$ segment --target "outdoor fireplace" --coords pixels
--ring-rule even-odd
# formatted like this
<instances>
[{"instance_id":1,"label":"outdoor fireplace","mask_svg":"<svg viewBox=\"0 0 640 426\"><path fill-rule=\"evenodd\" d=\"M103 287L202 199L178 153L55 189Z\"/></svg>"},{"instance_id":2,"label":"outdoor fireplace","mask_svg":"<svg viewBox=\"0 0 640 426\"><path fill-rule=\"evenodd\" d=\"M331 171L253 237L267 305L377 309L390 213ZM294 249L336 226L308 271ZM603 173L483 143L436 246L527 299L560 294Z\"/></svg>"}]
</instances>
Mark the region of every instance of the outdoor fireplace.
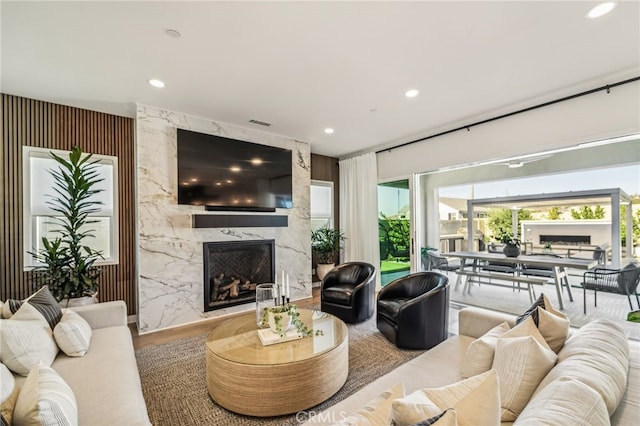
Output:
<instances>
[{"instance_id":1,"label":"outdoor fireplace","mask_svg":"<svg viewBox=\"0 0 640 426\"><path fill-rule=\"evenodd\" d=\"M256 284L273 282L274 276L274 256L275 240L257 240L255 241L212 242L204 243L203 251L204 255L204 312L247 303L255 302Z\"/></svg>"},{"instance_id":2,"label":"outdoor fireplace","mask_svg":"<svg viewBox=\"0 0 640 426\"><path fill-rule=\"evenodd\" d=\"M564 245L579 245L583 244L587 245L591 244L591 235L540 235L539 238L541 246L547 243L551 244Z\"/></svg>"}]
</instances>

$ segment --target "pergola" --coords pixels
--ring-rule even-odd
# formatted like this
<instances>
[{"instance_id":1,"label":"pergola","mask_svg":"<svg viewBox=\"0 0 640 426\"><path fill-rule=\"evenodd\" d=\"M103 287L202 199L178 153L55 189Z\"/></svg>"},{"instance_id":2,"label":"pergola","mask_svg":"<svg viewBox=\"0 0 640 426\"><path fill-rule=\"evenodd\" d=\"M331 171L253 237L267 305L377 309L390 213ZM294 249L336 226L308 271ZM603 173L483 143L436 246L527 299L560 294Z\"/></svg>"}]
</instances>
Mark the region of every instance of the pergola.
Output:
<instances>
[{"instance_id":1,"label":"pergola","mask_svg":"<svg viewBox=\"0 0 640 426\"><path fill-rule=\"evenodd\" d=\"M480 199L472 199L467 201L468 215L468 221L467 225L468 235L473 235L473 215L475 207L511 209L512 213L513 234L517 236L518 224L517 211L523 208L563 206L574 206L593 205L607 203L611 205L611 241L612 257L611 262L614 267L620 267L621 261L620 213L622 204L626 204L626 253L631 254L633 249L631 197L619 188L603 189L554 193L547 193L517 196Z\"/></svg>"}]
</instances>

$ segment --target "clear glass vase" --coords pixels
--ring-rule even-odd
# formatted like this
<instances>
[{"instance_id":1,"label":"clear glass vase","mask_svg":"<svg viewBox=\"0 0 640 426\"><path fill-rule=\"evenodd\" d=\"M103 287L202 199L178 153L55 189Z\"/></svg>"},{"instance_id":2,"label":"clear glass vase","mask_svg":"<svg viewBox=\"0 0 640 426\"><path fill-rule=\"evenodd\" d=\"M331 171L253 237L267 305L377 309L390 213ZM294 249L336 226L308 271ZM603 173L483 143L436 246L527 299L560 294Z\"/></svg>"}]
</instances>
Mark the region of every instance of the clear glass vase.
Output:
<instances>
[{"instance_id":1,"label":"clear glass vase","mask_svg":"<svg viewBox=\"0 0 640 426\"><path fill-rule=\"evenodd\" d=\"M269 327L268 321L266 316L264 313L265 308L274 307L276 303L275 284L271 283L267 283L265 284L260 284L256 286L256 320L259 328L265 328Z\"/></svg>"}]
</instances>

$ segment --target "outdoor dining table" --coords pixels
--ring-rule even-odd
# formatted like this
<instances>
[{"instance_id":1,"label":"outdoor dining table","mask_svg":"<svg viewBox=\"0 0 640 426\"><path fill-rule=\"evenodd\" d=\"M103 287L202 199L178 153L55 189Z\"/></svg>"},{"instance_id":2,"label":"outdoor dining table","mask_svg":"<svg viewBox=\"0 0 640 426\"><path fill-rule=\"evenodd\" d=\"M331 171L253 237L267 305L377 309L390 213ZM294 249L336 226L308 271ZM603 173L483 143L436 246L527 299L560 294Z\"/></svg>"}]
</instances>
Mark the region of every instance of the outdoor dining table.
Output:
<instances>
[{"instance_id":1,"label":"outdoor dining table","mask_svg":"<svg viewBox=\"0 0 640 426\"><path fill-rule=\"evenodd\" d=\"M565 282L570 301L573 301L572 291L568 281L566 269L590 270L598 265L598 261L593 259L564 258L560 257L521 255L517 257L508 257L500 253L478 252L449 252L443 254L443 256L456 258L460 258L460 270L471 267L475 273L478 267L478 261L494 261L513 264L517 269L521 269L521 265L538 266L550 268L553 270L554 280L560 309L564 309L564 304L562 292L562 283ZM455 288L457 288L461 282L461 275L458 275ZM473 260L468 264L465 260Z\"/></svg>"}]
</instances>

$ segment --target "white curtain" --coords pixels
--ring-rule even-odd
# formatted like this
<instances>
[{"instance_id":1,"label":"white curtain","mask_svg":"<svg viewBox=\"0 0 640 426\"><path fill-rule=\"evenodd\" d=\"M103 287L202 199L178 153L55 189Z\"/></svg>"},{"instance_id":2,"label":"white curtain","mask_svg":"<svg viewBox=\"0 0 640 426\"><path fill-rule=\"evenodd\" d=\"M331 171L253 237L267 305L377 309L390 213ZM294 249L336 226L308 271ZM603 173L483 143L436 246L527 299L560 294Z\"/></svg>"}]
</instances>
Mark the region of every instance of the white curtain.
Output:
<instances>
[{"instance_id":1,"label":"white curtain","mask_svg":"<svg viewBox=\"0 0 640 426\"><path fill-rule=\"evenodd\" d=\"M377 286L380 287L380 262L378 228L377 175L377 162L375 152L339 161L340 173L340 226L345 235L343 261L361 261L369 263L375 266L377 271Z\"/></svg>"}]
</instances>

